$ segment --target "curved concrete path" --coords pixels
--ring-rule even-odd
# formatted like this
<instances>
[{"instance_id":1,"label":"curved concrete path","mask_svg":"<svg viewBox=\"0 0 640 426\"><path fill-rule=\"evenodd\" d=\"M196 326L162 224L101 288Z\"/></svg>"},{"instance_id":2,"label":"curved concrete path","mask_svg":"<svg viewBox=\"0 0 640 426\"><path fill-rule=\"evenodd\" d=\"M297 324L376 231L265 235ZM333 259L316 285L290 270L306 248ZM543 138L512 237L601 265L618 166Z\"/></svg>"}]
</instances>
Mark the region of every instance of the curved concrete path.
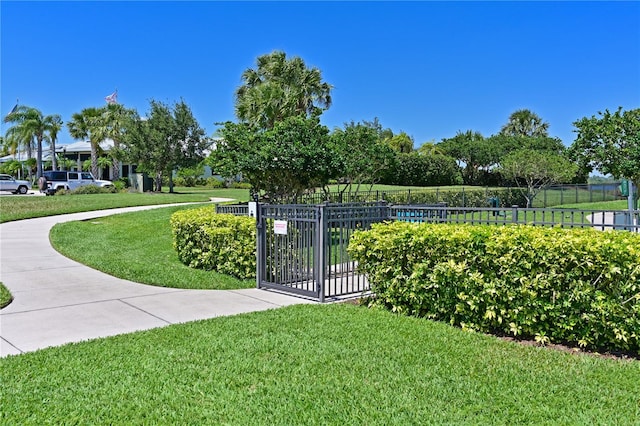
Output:
<instances>
[{"instance_id":1,"label":"curved concrete path","mask_svg":"<svg viewBox=\"0 0 640 426\"><path fill-rule=\"evenodd\" d=\"M279 293L256 289L226 290L189 290L165 288L140 284L114 277L95 270L64 257L52 248L49 241L49 231L57 223L95 218L120 213L142 210L164 206L144 206L55 216L4 223L0 225L0 279L15 297L12 303L0 311L0 356L19 354L43 348L196 320L281 307L289 305L314 302Z\"/></svg>"}]
</instances>

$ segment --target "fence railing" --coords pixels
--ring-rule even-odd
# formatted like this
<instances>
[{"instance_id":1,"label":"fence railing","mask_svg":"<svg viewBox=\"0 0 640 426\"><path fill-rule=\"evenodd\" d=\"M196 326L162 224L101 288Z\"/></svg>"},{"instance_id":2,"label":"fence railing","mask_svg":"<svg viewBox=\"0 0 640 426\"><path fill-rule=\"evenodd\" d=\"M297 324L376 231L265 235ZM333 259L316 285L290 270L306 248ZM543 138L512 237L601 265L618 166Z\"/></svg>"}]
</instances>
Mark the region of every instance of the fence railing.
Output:
<instances>
[{"instance_id":1,"label":"fence railing","mask_svg":"<svg viewBox=\"0 0 640 426\"><path fill-rule=\"evenodd\" d=\"M357 272L357 264L350 258L347 249L351 235L358 230L367 229L374 223L392 220L419 223L444 223L504 226L518 224L537 226L557 226L565 228L595 228L603 231L612 230L640 232L640 210L630 211L617 211L540 208L485 208L451 207L440 205L389 205L385 202L370 203L273 205L263 204L257 207L257 284L259 288L270 288L305 296L323 301L366 292L370 289L367 278ZM225 205L219 212L245 215L249 213L248 206L233 206Z\"/></svg>"},{"instance_id":2,"label":"fence railing","mask_svg":"<svg viewBox=\"0 0 640 426\"><path fill-rule=\"evenodd\" d=\"M640 232L640 210L630 211L617 211L539 208L521 208L517 207L505 208L473 208L401 205L389 206L389 220L395 220L422 223L448 223L494 225L525 224L535 226L557 226L567 228L595 228L601 230L619 230Z\"/></svg>"},{"instance_id":3,"label":"fence railing","mask_svg":"<svg viewBox=\"0 0 640 426\"><path fill-rule=\"evenodd\" d=\"M520 189L515 187L462 187L457 188L427 188L395 190L384 190L349 192L318 192L304 195L292 201L296 204L319 204L324 202L337 203L344 203L386 201L397 204L435 203L446 202L449 206L468 207L480 207L489 206L491 198L500 198L502 207L521 203L524 207L524 198ZM533 208L543 208L566 204L573 204L620 200L625 198L620 194L617 182L607 184L595 184L555 185L544 189L537 194L533 202Z\"/></svg>"},{"instance_id":4,"label":"fence railing","mask_svg":"<svg viewBox=\"0 0 640 426\"><path fill-rule=\"evenodd\" d=\"M215 204L215 212L219 214L232 214L238 216L249 216L249 205L223 205Z\"/></svg>"}]
</instances>

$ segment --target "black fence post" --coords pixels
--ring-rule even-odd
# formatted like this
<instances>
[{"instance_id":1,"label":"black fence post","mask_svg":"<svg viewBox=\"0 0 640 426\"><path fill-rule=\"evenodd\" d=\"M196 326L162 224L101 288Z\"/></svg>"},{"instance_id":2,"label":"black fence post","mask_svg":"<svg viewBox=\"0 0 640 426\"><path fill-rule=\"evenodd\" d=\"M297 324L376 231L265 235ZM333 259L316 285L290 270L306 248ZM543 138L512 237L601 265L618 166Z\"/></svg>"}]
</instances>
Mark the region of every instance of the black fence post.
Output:
<instances>
[{"instance_id":1,"label":"black fence post","mask_svg":"<svg viewBox=\"0 0 640 426\"><path fill-rule=\"evenodd\" d=\"M517 224L518 222L518 206L516 205L512 205L512 223Z\"/></svg>"},{"instance_id":2,"label":"black fence post","mask_svg":"<svg viewBox=\"0 0 640 426\"><path fill-rule=\"evenodd\" d=\"M257 231L256 238L257 242L256 253L256 280L257 288L261 288L261 283L264 279L264 275L266 258L265 229L265 227L262 218L262 204L257 202L256 211L256 225Z\"/></svg>"},{"instance_id":3,"label":"black fence post","mask_svg":"<svg viewBox=\"0 0 640 426\"><path fill-rule=\"evenodd\" d=\"M320 303L324 303L325 295L325 286L327 265L326 256L327 235L328 231L327 227L326 206L324 205L317 206L316 229L316 238L314 250L314 256L316 260L316 264L314 268L314 277L316 284L316 289Z\"/></svg>"}]
</instances>

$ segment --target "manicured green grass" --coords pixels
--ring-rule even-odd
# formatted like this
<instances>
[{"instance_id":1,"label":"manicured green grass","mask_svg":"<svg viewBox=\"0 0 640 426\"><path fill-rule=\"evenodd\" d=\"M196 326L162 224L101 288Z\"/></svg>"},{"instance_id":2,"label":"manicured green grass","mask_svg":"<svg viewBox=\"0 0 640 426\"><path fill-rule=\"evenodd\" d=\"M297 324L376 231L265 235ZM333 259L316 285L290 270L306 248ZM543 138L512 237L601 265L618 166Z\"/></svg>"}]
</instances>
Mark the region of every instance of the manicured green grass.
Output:
<instances>
[{"instance_id":1,"label":"manicured green grass","mask_svg":"<svg viewBox=\"0 0 640 426\"><path fill-rule=\"evenodd\" d=\"M545 207L552 207L572 203L570 204L582 205L583 203L587 203L618 200L613 192L604 192L595 190L591 191L584 189L569 188L564 190L556 189L550 189L542 191L537 195L533 202L533 207L540 208Z\"/></svg>"},{"instance_id":2,"label":"manicured green grass","mask_svg":"<svg viewBox=\"0 0 640 426\"><path fill-rule=\"evenodd\" d=\"M63 223L55 225L50 234L51 243L60 253L81 263L114 276L137 282L166 287L196 289L226 289L247 288L255 286L255 281L241 280L211 271L190 268L180 262L172 245L172 236L169 222L171 214L180 209L202 207L202 205L191 205L155 209L146 211L114 215L85 221Z\"/></svg>"},{"instance_id":3,"label":"manicured green grass","mask_svg":"<svg viewBox=\"0 0 640 426\"><path fill-rule=\"evenodd\" d=\"M167 192L157 193L134 193L96 194L53 196L6 196L0 197L0 223L16 220L39 217L123 207L177 203L188 202L203 202L208 201L210 197L217 197L235 199L239 201L247 201L249 197L249 191L244 189L221 189L189 188L175 187L176 193L171 194Z\"/></svg>"},{"instance_id":4,"label":"manicured green grass","mask_svg":"<svg viewBox=\"0 0 640 426\"><path fill-rule=\"evenodd\" d=\"M628 208L627 201L625 200L620 200L618 201L610 201L589 203L571 204L565 204L557 207L560 208L576 209L595 210L604 210L608 211L625 210Z\"/></svg>"},{"instance_id":5,"label":"manicured green grass","mask_svg":"<svg viewBox=\"0 0 640 426\"><path fill-rule=\"evenodd\" d=\"M12 298L12 296L8 289L0 282L0 309L6 306L11 302Z\"/></svg>"},{"instance_id":6,"label":"manicured green grass","mask_svg":"<svg viewBox=\"0 0 640 426\"><path fill-rule=\"evenodd\" d=\"M3 373L1 422L7 424L79 423L86 424L232 424L236 425L345 424L550 424L639 424L640 362L635 360L614 360L525 346L484 335L464 332L447 325L351 305L299 305L281 309L196 322L38 351L0 360Z\"/></svg>"}]
</instances>

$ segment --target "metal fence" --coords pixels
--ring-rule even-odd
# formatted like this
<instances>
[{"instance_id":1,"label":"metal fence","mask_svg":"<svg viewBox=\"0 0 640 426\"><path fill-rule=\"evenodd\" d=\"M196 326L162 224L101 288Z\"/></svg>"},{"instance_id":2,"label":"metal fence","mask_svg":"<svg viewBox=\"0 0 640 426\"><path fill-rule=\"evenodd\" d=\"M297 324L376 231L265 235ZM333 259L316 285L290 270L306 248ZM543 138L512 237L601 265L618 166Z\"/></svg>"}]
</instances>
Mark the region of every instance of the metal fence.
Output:
<instances>
[{"instance_id":1,"label":"metal fence","mask_svg":"<svg viewBox=\"0 0 640 426\"><path fill-rule=\"evenodd\" d=\"M595 228L603 231L612 230L640 232L640 211L616 211L539 208L478 208L448 207L441 205L389 205L384 202L367 203L329 204L311 205L302 204L282 205L259 204L256 211L257 229L257 287L262 288L271 288L312 298L321 302L364 293L371 289L365 276L358 273L356 262L351 259L347 251L347 247L352 234L357 231L370 228L371 224L390 220L418 223L444 223L504 226L518 224L526 224L534 226L557 226L565 228ZM245 215L249 214L248 206L224 206L223 212Z\"/></svg>"},{"instance_id":2,"label":"metal fence","mask_svg":"<svg viewBox=\"0 0 640 426\"><path fill-rule=\"evenodd\" d=\"M493 188L469 187L442 188L437 187L396 190L384 190L349 192L331 192L327 193L321 192L306 194L292 201L296 203L309 204L317 204L325 202L338 203L385 201L396 203L414 204L423 202L436 203L446 202L449 206L468 207L480 207L489 205L489 199L493 197L507 195L502 201L507 206L518 203L513 201L518 198L524 202L520 188L512 187L497 187ZM619 183L608 183L606 184L590 184L556 185L545 188L535 196L532 207L541 208L551 207L564 204L573 204L620 200L624 198L618 189Z\"/></svg>"},{"instance_id":3,"label":"metal fence","mask_svg":"<svg viewBox=\"0 0 640 426\"><path fill-rule=\"evenodd\" d=\"M257 288L272 288L313 298L322 302L328 299L334 299L348 295L360 294L369 290L369 285L365 276L357 273L357 265L351 259L346 251L350 237L357 230L369 228L372 223L380 222L388 219L388 207L383 203L360 203L362 204L286 205L262 205L258 206L257 229Z\"/></svg>"},{"instance_id":4,"label":"metal fence","mask_svg":"<svg viewBox=\"0 0 640 426\"><path fill-rule=\"evenodd\" d=\"M515 206L510 208L469 208L430 206L395 205L389 207L389 219L394 220L421 223L444 223L490 225L525 224L535 226L557 226L565 228L593 228L601 230L616 230L640 232L640 210L628 211L585 210L553 208L520 208Z\"/></svg>"},{"instance_id":5,"label":"metal fence","mask_svg":"<svg viewBox=\"0 0 640 426\"><path fill-rule=\"evenodd\" d=\"M248 205L225 205L215 204L215 212L219 214L232 214L238 216L249 216L250 214Z\"/></svg>"}]
</instances>

